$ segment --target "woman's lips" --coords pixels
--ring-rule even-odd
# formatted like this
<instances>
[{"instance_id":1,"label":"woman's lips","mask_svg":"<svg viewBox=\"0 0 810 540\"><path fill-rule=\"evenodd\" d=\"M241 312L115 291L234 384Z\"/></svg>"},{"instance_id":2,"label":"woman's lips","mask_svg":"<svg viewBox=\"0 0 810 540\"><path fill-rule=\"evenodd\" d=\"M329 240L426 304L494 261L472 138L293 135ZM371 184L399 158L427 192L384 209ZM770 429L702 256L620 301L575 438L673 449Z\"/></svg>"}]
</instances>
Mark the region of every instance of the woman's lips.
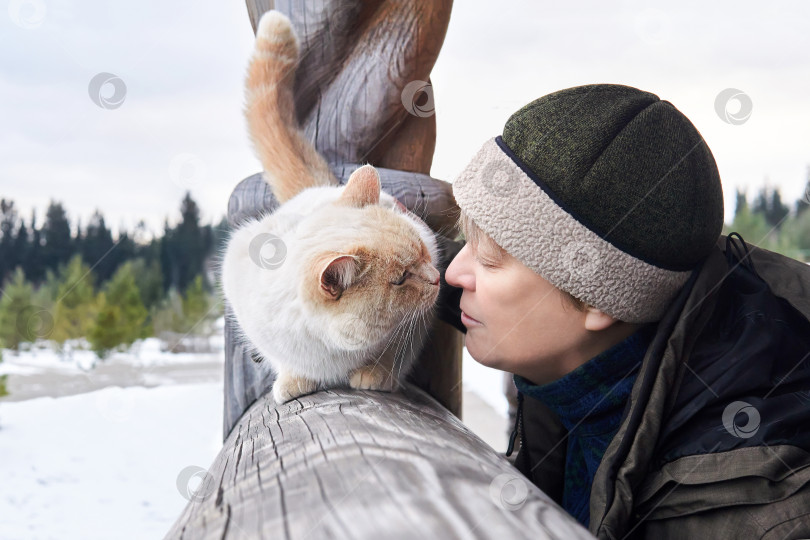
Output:
<instances>
[{"instance_id":1,"label":"woman's lips","mask_svg":"<svg viewBox=\"0 0 810 540\"><path fill-rule=\"evenodd\" d=\"M462 310L461 313L461 322L466 326L474 326L481 325L483 324L479 321L473 318L468 315Z\"/></svg>"}]
</instances>

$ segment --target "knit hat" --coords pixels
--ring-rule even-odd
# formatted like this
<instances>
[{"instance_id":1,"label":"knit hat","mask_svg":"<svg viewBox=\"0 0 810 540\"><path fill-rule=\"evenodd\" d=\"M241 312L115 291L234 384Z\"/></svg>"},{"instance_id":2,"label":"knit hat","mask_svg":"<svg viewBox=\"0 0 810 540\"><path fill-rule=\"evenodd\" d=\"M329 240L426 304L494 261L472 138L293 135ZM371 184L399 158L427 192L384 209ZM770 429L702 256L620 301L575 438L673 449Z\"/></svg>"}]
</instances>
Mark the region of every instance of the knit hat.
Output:
<instances>
[{"instance_id":1,"label":"knit hat","mask_svg":"<svg viewBox=\"0 0 810 540\"><path fill-rule=\"evenodd\" d=\"M521 108L507 120L502 135L488 140L452 184L458 206L497 244L556 287L622 321L638 323L658 321L692 271L711 252L723 228L723 191L714 157L696 127L670 103L653 94L625 85L597 84L565 89L542 97Z\"/></svg>"}]
</instances>

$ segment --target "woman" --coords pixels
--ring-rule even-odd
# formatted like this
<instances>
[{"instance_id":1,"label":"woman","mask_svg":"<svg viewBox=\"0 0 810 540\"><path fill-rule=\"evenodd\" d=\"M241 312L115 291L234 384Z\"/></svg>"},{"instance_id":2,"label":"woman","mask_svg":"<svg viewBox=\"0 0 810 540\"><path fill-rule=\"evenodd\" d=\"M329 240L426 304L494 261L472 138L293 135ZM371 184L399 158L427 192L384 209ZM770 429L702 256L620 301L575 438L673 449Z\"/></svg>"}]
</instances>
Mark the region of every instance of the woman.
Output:
<instances>
[{"instance_id":1,"label":"woman","mask_svg":"<svg viewBox=\"0 0 810 540\"><path fill-rule=\"evenodd\" d=\"M501 136L488 140L453 184L466 244L445 271L446 283L460 289L461 322L466 329L465 345L476 362L512 373L519 392L518 428L522 443L515 465L599 538L796 538L810 535L810 299L808 269L800 263L763 250L739 257L722 241L723 199L718 169L708 146L692 123L670 103L650 93L623 85L599 84L566 89L539 98L510 116Z\"/></svg>"}]
</instances>

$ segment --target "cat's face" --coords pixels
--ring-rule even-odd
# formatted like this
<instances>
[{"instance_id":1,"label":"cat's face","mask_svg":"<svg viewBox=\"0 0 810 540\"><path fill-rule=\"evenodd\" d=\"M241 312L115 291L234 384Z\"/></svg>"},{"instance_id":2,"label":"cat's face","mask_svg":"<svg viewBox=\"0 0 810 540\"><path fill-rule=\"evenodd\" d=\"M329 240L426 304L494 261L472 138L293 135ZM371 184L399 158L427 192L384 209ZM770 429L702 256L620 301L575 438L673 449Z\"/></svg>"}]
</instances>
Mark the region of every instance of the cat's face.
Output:
<instances>
[{"instance_id":1,"label":"cat's face","mask_svg":"<svg viewBox=\"0 0 810 540\"><path fill-rule=\"evenodd\" d=\"M329 247L324 246L310 255L308 270L301 285L304 299L315 309L328 315L329 324L325 330L336 344L348 350L359 350L390 337L395 328L405 332L433 307L438 295L440 274L435 265L436 250L435 240L425 224L394 205L380 204L380 187L378 175L372 167L366 165L352 175L339 199L321 215L325 227L328 222Z\"/></svg>"}]
</instances>

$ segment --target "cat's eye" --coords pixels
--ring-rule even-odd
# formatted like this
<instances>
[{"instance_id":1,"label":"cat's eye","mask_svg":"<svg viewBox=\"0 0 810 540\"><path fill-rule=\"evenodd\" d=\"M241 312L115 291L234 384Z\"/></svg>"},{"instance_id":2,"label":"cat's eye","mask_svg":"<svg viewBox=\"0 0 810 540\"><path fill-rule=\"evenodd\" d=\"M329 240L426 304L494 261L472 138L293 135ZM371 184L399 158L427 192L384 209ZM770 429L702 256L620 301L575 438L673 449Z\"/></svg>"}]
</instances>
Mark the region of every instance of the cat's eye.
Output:
<instances>
[{"instance_id":1,"label":"cat's eye","mask_svg":"<svg viewBox=\"0 0 810 540\"><path fill-rule=\"evenodd\" d=\"M408 277L409 273L408 271L405 271L402 275L398 281L392 282L392 284L397 285L402 285Z\"/></svg>"}]
</instances>

